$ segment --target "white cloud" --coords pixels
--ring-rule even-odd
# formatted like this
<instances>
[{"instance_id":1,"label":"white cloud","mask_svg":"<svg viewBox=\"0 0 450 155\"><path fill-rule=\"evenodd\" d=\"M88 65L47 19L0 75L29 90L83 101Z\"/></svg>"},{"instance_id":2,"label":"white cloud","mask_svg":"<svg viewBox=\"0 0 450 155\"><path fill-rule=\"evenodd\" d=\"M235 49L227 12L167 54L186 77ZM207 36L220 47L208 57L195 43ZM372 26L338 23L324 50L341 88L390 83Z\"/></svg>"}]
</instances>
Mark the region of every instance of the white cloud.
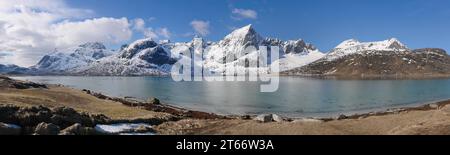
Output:
<instances>
[{"instance_id":1,"label":"white cloud","mask_svg":"<svg viewBox=\"0 0 450 155\"><path fill-rule=\"evenodd\" d=\"M147 28L145 29L144 29L143 33L146 38L158 39L159 37L157 33L152 29L154 28Z\"/></svg>"},{"instance_id":2,"label":"white cloud","mask_svg":"<svg viewBox=\"0 0 450 155\"><path fill-rule=\"evenodd\" d=\"M75 46L85 42L94 41L103 42L107 44L118 44L129 40L132 36L131 23L125 18L94 18L88 19L94 12L90 10L69 7L64 0L0 0L0 49L11 54L9 56L0 58L0 63L12 63L24 66L34 65L42 56L51 52L57 49L62 50L68 47Z\"/></svg>"},{"instance_id":3,"label":"white cloud","mask_svg":"<svg viewBox=\"0 0 450 155\"><path fill-rule=\"evenodd\" d=\"M256 11L249 9L240 9L236 8L232 10L232 18L237 20L248 19L257 19L258 17L258 13Z\"/></svg>"},{"instance_id":4,"label":"white cloud","mask_svg":"<svg viewBox=\"0 0 450 155\"><path fill-rule=\"evenodd\" d=\"M7 52L0 51L0 59L3 58L7 58L5 57L11 56L11 54Z\"/></svg>"},{"instance_id":5,"label":"white cloud","mask_svg":"<svg viewBox=\"0 0 450 155\"><path fill-rule=\"evenodd\" d=\"M0 12L13 12L18 11L24 8L26 8L35 11L41 11L42 13L46 12L51 15L58 18L71 17L80 17L78 18L89 16L87 15L93 14L93 10L84 9L72 8L66 5L65 0L1 0L0 3Z\"/></svg>"},{"instance_id":6,"label":"white cloud","mask_svg":"<svg viewBox=\"0 0 450 155\"><path fill-rule=\"evenodd\" d=\"M75 22L65 21L51 26L57 36L57 45L62 47L66 46L70 46L81 44L87 42L92 42L96 41L117 44L130 39L132 35L132 31L129 29L130 25L126 18L115 19L117 18L102 18L98 18L85 20L80 22Z\"/></svg>"},{"instance_id":7,"label":"white cloud","mask_svg":"<svg viewBox=\"0 0 450 155\"><path fill-rule=\"evenodd\" d=\"M168 39L171 37L171 33L168 28L164 27L163 28L159 28L156 30L151 27L146 27L146 23L144 19L140 18L138 18L133 20L133 30L143 33L143 35L147 38L158 39L161 37ZM152 21L156 19L157 18L152 17L147 21Z\"/></svg>"},{"instance_id":8,"label":"white cloud","mask_svg":"<svg viewBox=\"0 0 450 155\"><path fill-rule=\"evenodd\" d=\"M157 31L158 33L158 34L165 38L167 38L167 39L171 37L171 32L167 29L169 28L161 28Z\"/></svg>"},{"instance_id":9,"label":"white cloud","mask_svg":"<svg viewBox=\"0 0 450 155\"><path fill-rule=\"evenodd\" d=\"M139 31L144 31L145 29L145 21L141 18L136 18L138 19L134 19L133 22L133 29Z\"/></svg>"},{"instance_id":10,"label":"white cloud","mask_svg":"<svg viewBox=\"0 0 450 155\"><path fill-rule=\"evenodd\" d=\"M210 29L210 25L209 21L207 21L195 20L190 23L190 24L196 32L197 33L203 36L205 36L209 34L210 32L209 27Z\"/></svg>"}]
</instances>

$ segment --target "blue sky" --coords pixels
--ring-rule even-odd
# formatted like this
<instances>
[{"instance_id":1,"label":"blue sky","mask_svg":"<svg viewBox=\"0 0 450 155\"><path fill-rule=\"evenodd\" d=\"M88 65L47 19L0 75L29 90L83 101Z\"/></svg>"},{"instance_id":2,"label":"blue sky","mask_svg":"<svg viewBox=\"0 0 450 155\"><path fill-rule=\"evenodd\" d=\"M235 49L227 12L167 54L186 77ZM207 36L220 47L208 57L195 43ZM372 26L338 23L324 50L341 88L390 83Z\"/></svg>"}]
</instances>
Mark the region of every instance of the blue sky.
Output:
<instances>
[{"instance_id":1,"label":"blue sky","mask_svg":"<svg viewBox=\"0 0 450 155\"><path fill-rule=\"evenodd\" d=\"M450 1L446 0L316 0L226 0L221 1L217 0L108 0L84 0L80 1L69 1L68 3L77 7L95 10L97 16L102 16L152 19L148 24L154 27L167 27L173 34L171 41L187 41L192 38L183 35L193 30L189 24L193 20L210 21L210 33L205 37L210 40L218 40L225 36L234 27L239 27L248 24L253 24L257 31L264 36L271 36L283 39L293 39L302 38L316 45L322 51L327 51L346 39L353 38L363 41L383 40L388 38L395 37L399 39L411 48L430 47L439 47L450 50ZM257 19L234 19L232 11L237 8L254 10L257 14ZM142 37L136 34L135 38Z\"/></svg>"},{"instance_id":2,"label":"blue sky","mask_svg":"<svg viewBox=\"0 0 450 155\"><path fill-rule=\"evenodd\" d=\"M151 37L156 40L169 39L173 41L190 41L196 33L209 40L218 41L235 28L253 24L256 30L264 37L276 37L283 40L296 39L303 39L313 44L323 52L327 52L345 40L353 38L362 41L378 41L395 37L411 48L436 47L450 51L450 0L444 0L0 0L0 63L10 63L26 66L34 65L43 56L56 50L60 51L87 42L97 41L105 43L109 48L117 48L121 45L146 37Z\"/></svg>"}]
</instances>

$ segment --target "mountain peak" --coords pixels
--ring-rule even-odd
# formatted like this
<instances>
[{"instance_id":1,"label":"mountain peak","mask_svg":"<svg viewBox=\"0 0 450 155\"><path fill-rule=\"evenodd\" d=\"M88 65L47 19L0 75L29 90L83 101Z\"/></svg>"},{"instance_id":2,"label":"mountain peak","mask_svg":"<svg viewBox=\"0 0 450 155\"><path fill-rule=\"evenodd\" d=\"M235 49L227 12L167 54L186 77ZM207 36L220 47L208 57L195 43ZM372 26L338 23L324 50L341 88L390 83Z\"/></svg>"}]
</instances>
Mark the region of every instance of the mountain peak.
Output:
<instances>
[{"instance_id":1,"label":"mountain peak","mask_svg":"<svg viewBox=\"0 0 450 155\"><path fill-rule=\"evenodd\" d=\"M389 39L387 40L389 41L394 42L398 42L400 41L396 38L391 38Z\"/></svg>"},{"instance_id":2,"label":"mountain peak","mask_svg":"<svg viewBox=\"0 0 450 155\"><path fill-rule=\"evenodd\" d=\"M396 38L391 38L388 40L387 41L389 45L389 48L398 49L406 49L407 47Z\"/></svg>"},{"instance_id":3,"label":"mountain peak","mask_svg":"<svg viewBox=\"0 0 450 155\"><path fill-rule=\"evenodd\" d=\"M253 25L251 24L249 24L239 29L247 29L248 30L253 29Z\"/></svg>"},{"instance_id":4,"label":"mountain peak","mask_svg":"<svg viewBox=\"0 0 450 155\"><path fill-rule=\"evenodd\" d=\"M243 27L235 30L225 37L223 41L224 41L225 44L230 44L243 45L249 43L256 45L260 43L263 39L260 35L256 32L251 24L248 25Z\"/></svg>"},{"instance_id":5,"label":"mountain peak","mask_svg":"<svg viewBox=\"0 0 450 155\"><path fill-rule=\"evenodd\" d=\"M250 24L248 25L234 30L231 34L245 34L253 32L257 33L256 32L253 27L252 24Z\"/></svg>"}]
</instances>

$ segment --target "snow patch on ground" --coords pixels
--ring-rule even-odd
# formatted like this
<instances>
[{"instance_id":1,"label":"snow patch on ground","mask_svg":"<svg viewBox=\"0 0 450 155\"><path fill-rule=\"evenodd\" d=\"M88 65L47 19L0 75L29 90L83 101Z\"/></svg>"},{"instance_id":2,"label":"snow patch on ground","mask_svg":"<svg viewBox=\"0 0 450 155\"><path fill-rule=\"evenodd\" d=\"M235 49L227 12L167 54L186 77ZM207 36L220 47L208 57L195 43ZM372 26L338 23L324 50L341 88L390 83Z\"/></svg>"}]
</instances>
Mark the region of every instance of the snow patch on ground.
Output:
<instances>
[{"instance_id":1,"label":"snow patch on ground","mask_svg":"<svg viewBox=\"0 0 450 155\"><path fill-rule=\"evenodd\" d=\"M152 135L155 133L136 133L130 132L142 127L149 128L153 127L152 126L148 124L140 123L136 124L128 123L122 123L118 124L102 125L97 125L95 126L95 130L99 132L112 134L131 135Z\"/></svg>"},{"instance_id":2,"label":"snow patch on ground","mask_svg":"<svg viewBox=\"0 0 450 155\"><path fill-rule=\"evenodd\" d=\"M4 126L8 128L21 129L21 127L17 125L13 124L11 124L3 123Z\"/></svg>"}]
</instances>

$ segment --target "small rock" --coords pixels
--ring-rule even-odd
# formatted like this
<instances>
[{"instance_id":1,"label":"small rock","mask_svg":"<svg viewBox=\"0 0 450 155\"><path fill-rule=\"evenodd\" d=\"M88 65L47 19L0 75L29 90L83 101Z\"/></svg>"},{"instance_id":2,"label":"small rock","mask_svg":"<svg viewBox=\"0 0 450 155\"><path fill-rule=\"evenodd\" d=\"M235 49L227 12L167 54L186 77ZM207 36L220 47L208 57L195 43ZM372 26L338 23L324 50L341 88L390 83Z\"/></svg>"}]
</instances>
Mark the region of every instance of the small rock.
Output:
<instances>
[{"instance_id":1,"label":"small rock","mask_svg":"<svg viewBox=\"0 0 450 155\"><path fill-rule=\"evenodd\" d=\"M272 119L272 115L270 114L261 114L254 118L255 121L263 122L264 123L270 122L274 121Z\"/></svg>"},{"instance_id":2,"label":"small rock","mask_svg":"<svg viewBox=\"0 0 450 155\"><path fill-rule=\"evenodd\" d=\"M347 119L349 117L343 114L342 114L340 115L335 119L340 120Z\"/></svg>"},{"instance_id":3,"label":"small rock","mask_svg":"<svg viewBox=\"0 0 450 155\"><path fill-rule=\"evenodd\" d=\"M16 125L11 124L7 124L3 123L0 122L0 135L20 135L21 133L21 127Z\"/></svg>"},{"instance_id":4,"label":"small rock","mask_svg":"<svg viewBox=\"0 0 450 155\"><path fill-rule=\"evenodd\" d=\"M159 105L161 104L159 99L152 97L153 98L150 98L146 101L150 104Z\"/></svg>"},{"instance_id":5,"label":"small rock","mask_svg":"<svg viewBox=\"0 0 450 155\"><path fill-rule=\"evenodd\" d=\"M47 123L43 122L39 124L38 124L35 129L35 134L40 135L58 135L59 131L60 133L60 128L58 126L51 123Z\"/></svg>"}]
</instances>

